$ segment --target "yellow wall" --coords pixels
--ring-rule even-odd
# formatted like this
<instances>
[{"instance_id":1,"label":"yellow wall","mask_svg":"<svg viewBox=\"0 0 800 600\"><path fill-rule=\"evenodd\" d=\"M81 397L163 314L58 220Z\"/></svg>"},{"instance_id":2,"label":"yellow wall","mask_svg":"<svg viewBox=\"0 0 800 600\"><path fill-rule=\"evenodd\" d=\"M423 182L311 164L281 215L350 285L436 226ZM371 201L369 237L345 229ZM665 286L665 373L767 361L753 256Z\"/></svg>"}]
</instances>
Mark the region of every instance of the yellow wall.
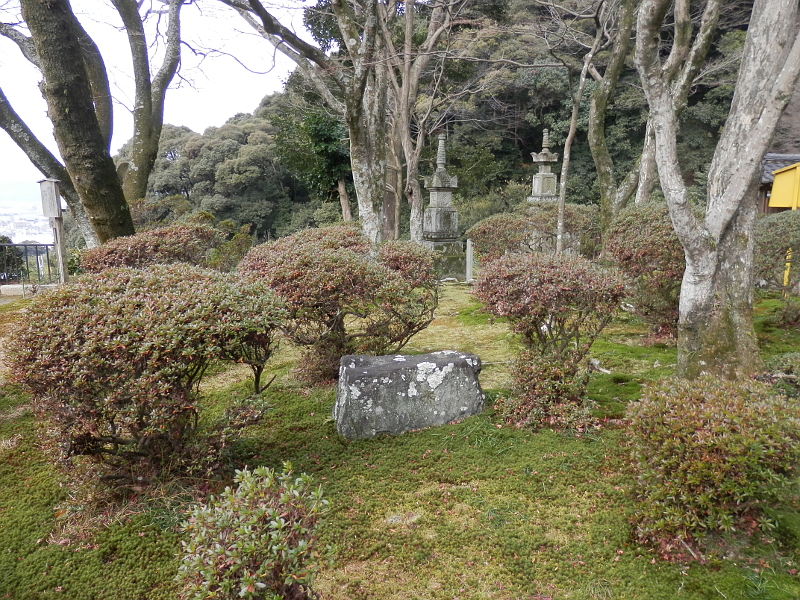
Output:
<instances>
[{"instance_id":1,"label":"yellow wall","mask_svg":"<svg viewBox=\"0 0 800 600\"><path fill-rule=\"evenodd\" d=\"M800 162L774 172L774 180L769 201L769 206L796 209L798 208L800 196Z\"/></svg>"}]
</instances>

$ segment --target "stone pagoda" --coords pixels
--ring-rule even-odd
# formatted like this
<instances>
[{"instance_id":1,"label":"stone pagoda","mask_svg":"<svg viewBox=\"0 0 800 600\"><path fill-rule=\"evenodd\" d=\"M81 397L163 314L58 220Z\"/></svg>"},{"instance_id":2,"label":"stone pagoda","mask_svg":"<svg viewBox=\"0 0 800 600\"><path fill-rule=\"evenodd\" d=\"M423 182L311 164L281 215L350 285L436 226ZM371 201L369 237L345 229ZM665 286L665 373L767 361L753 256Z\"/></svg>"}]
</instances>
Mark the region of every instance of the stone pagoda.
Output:
<instances>
[{"instance_id":1,"label":"stone pagoda","mask_svg":"<svg viewBox=\"0 0 800 600\"><path fill-rule=\"evenodd\" d=\"M556 201L558 198L558 176L552 172L552 166L558 162L558 154L550 152L549 143L549 132L546 128L543 133L543 145L542 152L538 153L531 153L534 164L538 165L538 173L533 175L532 194L528 199L529 202L546 201Z\"/></svg>"},{"instance_id":2,"label":"stone pagoda","mask_svg":"<svg viewBox=\"0 0 800 600\"><path fill-rule=\"evenodd\" d=\"M430 203L423 215L423 245L437 252L437 268L440 279L450 278L463 279L465 275L466 256L458 227L458 214L452 203L452 193L458 186L457 177L449 174L446 169L445 134L439 134L438 139L437 168L432 178L425 178L424 184L430 195Z\"/></svg>"}]
</instances>

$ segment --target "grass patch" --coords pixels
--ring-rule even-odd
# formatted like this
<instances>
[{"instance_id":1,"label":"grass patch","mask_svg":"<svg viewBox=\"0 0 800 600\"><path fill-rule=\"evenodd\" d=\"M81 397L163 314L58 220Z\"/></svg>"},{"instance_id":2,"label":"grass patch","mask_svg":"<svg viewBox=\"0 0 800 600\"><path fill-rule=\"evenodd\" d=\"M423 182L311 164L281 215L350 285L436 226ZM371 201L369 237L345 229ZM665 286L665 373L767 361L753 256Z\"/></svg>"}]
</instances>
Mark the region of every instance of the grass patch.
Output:
<instances>
[{"instance_id":1,"label":"grass patch","mask_svg":"<svg viewBox=\"0 0 800 600\"><path fill-rule=\"evenodd\" d=\"M260 424L249 427L230 449L236 464L279 468L286 459L321 483L333 508L321 526L322 542L333 547L333 562L322 570L317 587L326 599L525 600L768 598L800 598L797 573L800 508L790 505L773 514L774 529L748 540L723 540L725 551L709 563L673 564L631 541L631 487L624 426L608 427L587 438L568 437L545 431L534 433L502 425L491 409L457 424L371 440L347 441L338 436L330 416L335 397L334 386L304 388L291 376L299 351L284 343L264 377L276 379L264 396L272 407ZM160 494L130 498L127 512L79 538L64 534L62 509L71 506L62 475L51 466L36 443L36 426L25 395L8 384L0 389L0 440L17 440L0 454L0 596L25 600L63 598L83 600L176 599L174 578L179 539L176 529L193 494L190 489L164 488ZM602 416L618 420L646 382L674 373L676 348L640 345L648 329L626 314L596 342L591 354L611 374L593 373L587 390ZM509 366L518 348L506 325L483 318L465 286L446 286L435 323L411 342L408 352L452 349L477 353L485 363L481 383L491 391L509 386ZM229 403L253 393L248 368L216 368L203 385L204 422L211 423ZM768 349L783 348L783 331L762 331Z\"/></svg>"}]
</instances>

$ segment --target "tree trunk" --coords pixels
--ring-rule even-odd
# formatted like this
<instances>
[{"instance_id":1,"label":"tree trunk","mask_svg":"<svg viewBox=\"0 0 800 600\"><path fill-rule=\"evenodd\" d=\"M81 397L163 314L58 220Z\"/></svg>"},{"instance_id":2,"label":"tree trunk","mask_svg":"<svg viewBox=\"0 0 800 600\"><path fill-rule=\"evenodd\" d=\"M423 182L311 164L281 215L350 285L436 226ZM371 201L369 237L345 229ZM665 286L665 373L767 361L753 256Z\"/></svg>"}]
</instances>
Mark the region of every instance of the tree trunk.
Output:
<instances>
[{"instance_id":1,"label":"tree trunk","mask_svg":"<svg viewBox=\"0 0 800 600\"><path fill-rule=\"evenodd\" d=\"M354 183L359 209L359 218L364 234L371 242L376 244L383 241L384 203L386 183L386 117L385 104L387 89L387 79L381 76L383 69L373 69L368 76L363 96L349 98L346 119L350 140L350 152Z\"/></svg>"},{"instance_id":2,"label":"tree trunk","mask_svg":"<svg viewBox=\"0 0 800 600\"><path fill-rule=\"evenodd\" d=\"M423 242L424 216L424 202L422 188L418 178L408 180L406 187L410 205L410 234L411 240L419 243Z\"/></svg>"},{"instance_id":3,"label":"tree trunk","mask_svg":"<svg viewBox=\"0 0 800 600\"><path fill-rule=\"evenodd\" d=\"M600 196L600 224L601 232L604 236L617 212L626 205L636 189L638 174L636 167L618 184L613 160L609 151L605 134L605 121L607 110L621 74L625 67L625 61L628 53L638 0L623 0L620 4L617 24L609 61L602 76L590 64L590 71L597 84L590 98L588 134L588 143L595 166Z\"/></svg>"},{"instance_id":4,"label":"tree trunk","mask_svg":"<svg viewBox=\"0 0 800 600\"><path fill-rule=\"evenodd\" d=\"M709 245L707 252L694 259L687 254L687 264L681 288L678 333L678 357L677 372L682 377L692 379L708 372L729 379L745 378L758 368L758 346L752 322L753 286L753 235L756 212L756 183L748 193L750 201L744 202L715 246Z\"/></svg>"},{"instance_id":5,"label":"tree trunk","mask_svg":"<svg viewBox=\"0 0 800 600\"><path fill-rule=\"evenodd\" d=\"M577 89L573 92L570 79L570 92L572 103L572 107L569 131L564 144L557 211L556 246L555 252L560 255L563 251L563 239L565 231L565 210L567 183L571 158L571 148L577 132L578 119L587 77L595 55L601 45L603 37L603 31L598 26L592 47L583 58L583 65L579 76ZM569 71L566 77L570 78ZM599 10L603 10L602 5Z\"/></svg>"},{"instance_id":6,"label":"tree trunk","mask_svg":"<svg viewBox=\"0 0 800 600\"><path fill-rule=\"evenodd\" d=\"M101 243L113 238L133 234L134 228L129 209L122 191L113 161L107 151L105 141L94 110L91 93L79 43L73 34L75 18L67 0L22 0L23 17L31 33L44 76L43 93L48 106L49 117L53 123L55 138L71 179L85 209L90 222Z\"/></svg>"},{"instance_id":7,"label":"tree trunk","mask_svg":"<svg viewBox=\"0 0 800 600\"><path fill-rule=\"evenodd\" d=\"M351 222L353 219L350 207L349 196L347 191L345 178L340 178L337 183L337 187L342 213L343 222Z\"/></svg>"},{"instance_id":8,"label":"tree trunk","mask_svg":"<svg viewBox=\"0 0 800 600\"><path fill-rule=\"evenodd\" d=\"M387 212L389 208L387 204L385 217L386 223L386 239L397 240L400 236L402 202L405 197L404 193L405 185L403 173L403 150L400 137L397 131L398 121L396 111L390 109L391 119L390 134L387 138L387 156L388 160L387 181L387 193L391 193L392 197L391 207L392 213ZM387 94L392 92L391 86L387 86ZM387 76L392 75L388 71Z\"/></svg>"},{"instance_id":9,"label":"tree trunk","mask_svg":"<svg viewBox=\"0 0 800 600\"><path fill-rule=\"evenodd\" d=\"M396 120L393 120L389 129L390 133L386 139L387 151L386 194L384 204L384 240L395 240L399 238L400 222L400 208L403 197L402 156L402 148L398 147L398 141L396 133Z\"/></svg>"},{"instance_id":10,"label":"tree trunk","mask_svg":"<svg viewBox=\"0 0 800 600\"><path fill-rule=\"evenodd\" d=\"M89 249L98 246L99 242L85 212L66 169L56 158L35 136L10 105L1 88L0 90L0 128L6 131L13 141L23 150L34 165L47 178L59 180L60 191L73 215Z\"/></svg>"},{"instance_id":11,"label":"tree trunk","mask_svg":"<svg viewBox=\"0 0 800 600\"><path fill-rule=\"evenodd\" d=\"M655 145L655 136L653 131L652 122L648 119L645 135L644 143L639 163L638 174L639 172L637 191L636 189L635 203L641 203L649 201L651 195L657 180Z\"/></svg>"},{"instance_id":12,"label":"tree trunk","mask_svg":"<svg viewBox=\"0 0 800 600\"><path fill-rule=\"evenodd\" d=\"M692 78L714 34L721 0L708 0L694 43L687 39L678 47L677 42L663 65L660 28L670 9L670 0L643 0L637 23L636 64L648 102L655 136L658 171L674 227L684 249L687 267L681 287L678 350L678 376L692 378L705 372L727 378L746 377L758 369L757 345L752 322L753 236L756 208L755 194L760 177L761 160L800 74L800 37L796 30L797 3L793 0L755 0L730 113L709 170L707 211L701 223L693 215L678 161L676 141L681 92ZM681 12L685 23L690 22L688 0L678 0L675 5L676 22Z\"/></svg>"},{"instance_id":13,"label":"tree trunk","mask_svg":"<svg viewBox=\"0 0 800 600\"><path fill-rule=\"evenodd\" d=\"M135 85L134 128L130 161L126 168L121 169L123 193L129 203L146 197L149 176L156 161L163 122L164 102L167 89L177 70L180 60L180 11L183 0L169 0L169 17L163 65L151 80L149 51L142 18L139 13L139 4L133 0L111 0L121 17L128 37L132 59Z\"/></svg>"},{"instance_id":14,"label":"tree trunk","mask_svg":"<svg viewBox=\"0 0 800 600\"><path fill-rule=\"evenodd\" d=\"M237 10L242 17L277 49L295 62L301 75L314 85L326 104L343 116L348 130L352 171L362 231L374 244L383 240L383 207L386 178L386 102L387 84L385 70L376 68L375 57L383 55L376 36L378 3L372 0L360 6L357 14L347 0L331 0L331 7L344 43L339 56L333 59L286 28L257 0L221 0ZM349 61L339 60L345 56L349 57ZM260 18L257 22L250 11Z\"/></svg>"},{"instance_id":15,"label":"tree trunk","mask_svg":"<svg viewBox=\"0 0 800 600\"><path fill-rule=\"evenodd\" d=\"M410 207L410 239L421 244L423 237L424 200L419 179L419 165L428 133L429 122L436 102L430 97L425 110L419 110L416 105L421 80L434 54L433 49L451 28L453 15L458 13L463 4L460 0L449 4L433 3L427 25L427 33L425 39L415 45L415 37L420 34L417 22L418 11L415 0L407 0L403 9L404 29L402 50L395 48L394 41L396 30L392 26L396 12L389 4L381 5L379 10L383 46L387 53L384 61L388 67L393 94L391 144L393 153L402 151L405 162L405 184L402 189Z\"/></svg>"}]
</instances>

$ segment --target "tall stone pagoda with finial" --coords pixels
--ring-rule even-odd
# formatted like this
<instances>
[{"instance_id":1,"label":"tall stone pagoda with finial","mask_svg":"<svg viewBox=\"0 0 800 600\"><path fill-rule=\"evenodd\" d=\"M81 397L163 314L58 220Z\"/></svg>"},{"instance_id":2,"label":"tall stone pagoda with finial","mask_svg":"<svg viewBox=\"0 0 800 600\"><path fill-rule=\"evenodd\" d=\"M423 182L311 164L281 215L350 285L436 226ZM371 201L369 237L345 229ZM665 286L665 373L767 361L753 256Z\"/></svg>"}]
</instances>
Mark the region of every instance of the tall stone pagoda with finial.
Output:
<instances>
[{"instance_id":1,"label":"tall stone pagoda with finial","mask_svg":"<svg viewBox=\"0 0 800 600\"><path fill-rule=\"evenodd\" d=\"M558 176L552 172L552 166L558 162L558 154L550 152L549 130L545 129L543 133L543 145L542 152L538 153L531 153L534 164L538 165L538 173L533 175L532 194L528 199L529 202L546 201L556 201L558 198Z\"/></svg>"},{"instance_id":2,"label":"tall stone pagoda with finial","mask_svg":"<svg viewBox=\"0 0 800 600\"><path fill-rule=\"evenodd\" d=\"M441 133L438 137L437 167L433 176L425 179L424 184L430 195L430 203L423 216L423 245L437 252L437 268L440 279L450 278L463 279L465 275L466 256L458 227L458 214L452 203L452 194L458 187L457 177L449 174L446 169L445 135Z\"/></svg>"}]
</instances>

